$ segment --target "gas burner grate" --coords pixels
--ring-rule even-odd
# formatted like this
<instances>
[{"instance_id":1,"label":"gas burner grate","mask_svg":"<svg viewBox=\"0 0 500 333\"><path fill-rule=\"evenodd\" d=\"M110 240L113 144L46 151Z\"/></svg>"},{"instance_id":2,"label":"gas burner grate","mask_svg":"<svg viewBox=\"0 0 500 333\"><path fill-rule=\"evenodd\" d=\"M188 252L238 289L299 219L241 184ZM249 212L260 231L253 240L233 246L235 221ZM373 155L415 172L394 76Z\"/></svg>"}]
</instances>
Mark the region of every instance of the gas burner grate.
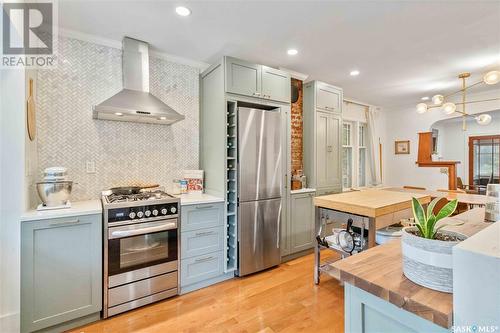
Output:
<instances>
[{"instance_id":1,"label":"gas burner grate","mask_svg":"<svg viewBox=\"0 0 500 333\"><path fill-rule=\"evenodd\" d=\"M136 194L125 195L111 194L106 197L109 203L131 202L138 201L151 200L167 198L173 197L165 192L160 190L154 191L147 191Z\"/></svg>"}]
</instances>

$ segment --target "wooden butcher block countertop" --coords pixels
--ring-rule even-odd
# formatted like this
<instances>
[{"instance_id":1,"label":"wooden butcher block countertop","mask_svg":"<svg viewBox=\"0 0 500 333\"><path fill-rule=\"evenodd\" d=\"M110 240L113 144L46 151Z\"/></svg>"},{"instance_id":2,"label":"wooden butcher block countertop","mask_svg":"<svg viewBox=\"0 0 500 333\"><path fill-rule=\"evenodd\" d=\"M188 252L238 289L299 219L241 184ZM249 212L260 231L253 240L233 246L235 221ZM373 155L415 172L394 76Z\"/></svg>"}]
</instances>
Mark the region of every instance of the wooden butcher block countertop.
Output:
<instances>
[{"instance_id":1,"label":"wooden butcher block countertop","mask_svg":"<svg viewBox=\"0 0 500 333\"><path fill-rule=\"evenodd\" d=\"M430 196L426 194L389 191L378 189L369 189L371 190L354 191L315 197L314 204L316 206L369 217L378 217L406 209L411 208L411 202L412 196L416 198L423 204L429 203L431 198Z\"/></svg>"},{"instance_id":2,"label":"wooden butcher block countertop","mask_svg":"<svg viewBox=\"0 0 500 333\"><path fill-rule=\"evenodd\" d=\"M332 264L332 274L340 274L340 280L366 291L399 307L445 328L451 328L453 320L453 311L452 294L435 291L418 285L409 280L403 275L402 264L401 243L398 239L386 244L374 247L361 253L336 262ZM492 224L484 222L484 208L477 208L448 219L454 222L460 221L466 223L460 226L446 227L446 229L455 231L470 236Z\"/></svg>"}]
</instances>

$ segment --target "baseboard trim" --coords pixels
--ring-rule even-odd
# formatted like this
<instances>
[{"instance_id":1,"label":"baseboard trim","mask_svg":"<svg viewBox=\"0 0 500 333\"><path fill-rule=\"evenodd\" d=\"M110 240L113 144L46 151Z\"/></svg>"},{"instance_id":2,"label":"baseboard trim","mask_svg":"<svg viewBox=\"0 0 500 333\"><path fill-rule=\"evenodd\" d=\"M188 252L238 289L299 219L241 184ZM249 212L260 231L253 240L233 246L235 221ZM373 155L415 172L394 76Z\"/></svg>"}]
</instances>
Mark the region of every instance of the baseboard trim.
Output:
<instances>
[{"instance_id":1,"label":"baseboard trim","mask_svg":"<svg viewBox=\"0 0 500 333\"><path fill-rule=\"evenodd\" d=\"M284 263L291 260L296 259L303 256L313 253L313 248L309 249L307 249L299 252L284 256L281 259L281 263Z\"/></svg>"},{"instance_id":2,"label":"baseboard trim","mask_svg":"<svg viewBox=\"0 0 500 333\"><path fill-rule=\"evenodd\" d=\"M11 313L0 315L0 332L5 333L16 333L20 332L20 313L18 312L14 312L16 313Z\"/></svg>"},{"instance_id":3,"label":"baseboard trim","mask_svg":"<svg viewBox=\"0 0 500 333\"><path fill-rule=\"evenodd\" d=\"M181 295L200 289L207 287L211 285L225 281L234 278L234 272L230 272L220 276L210 279L186 286L180 288L180 295Z\"/></svg>"}]
</instances>

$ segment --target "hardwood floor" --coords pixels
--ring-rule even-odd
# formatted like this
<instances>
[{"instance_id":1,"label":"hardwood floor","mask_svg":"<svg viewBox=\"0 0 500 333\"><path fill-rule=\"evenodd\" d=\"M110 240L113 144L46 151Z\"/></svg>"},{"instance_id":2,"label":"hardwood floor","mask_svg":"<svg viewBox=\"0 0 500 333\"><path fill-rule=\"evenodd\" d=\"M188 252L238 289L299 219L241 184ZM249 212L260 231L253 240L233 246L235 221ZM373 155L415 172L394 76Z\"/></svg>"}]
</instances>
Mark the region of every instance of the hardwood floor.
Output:
<instances>
[{"instance_id":1,"label":"hardwood floor","mask_svg":"<svg viewBox=\"0 0 500 333\"><path fill-rule=\"evenodd\" d=\"M237 278L193 292L157 303L76 329L70 332L79 333L137 332L143 333L178 332L339 332L344 332L343 299L343 288L335 279L322 275L322 280L319 286L313 284L313 255L311 254L280 265L281 266L247 277ZM327 258L331 253L323 253L322 257Z\"/></svg>"}]
</instances>

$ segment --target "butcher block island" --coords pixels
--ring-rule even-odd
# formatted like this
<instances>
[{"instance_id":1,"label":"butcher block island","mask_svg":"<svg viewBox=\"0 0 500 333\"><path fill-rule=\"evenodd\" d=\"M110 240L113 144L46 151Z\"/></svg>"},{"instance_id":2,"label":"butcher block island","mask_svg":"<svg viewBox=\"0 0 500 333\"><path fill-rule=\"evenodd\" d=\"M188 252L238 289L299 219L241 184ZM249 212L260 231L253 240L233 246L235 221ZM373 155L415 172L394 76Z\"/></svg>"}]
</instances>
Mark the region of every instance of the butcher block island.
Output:
<instances>
[{"instance_id":1,"label":"butcher block island","mask_svg":"<svg viewBox=\"0 0 500 333\"><path fill-rule=\"evenodd\" d=\"M477 278L469 282L467 288L461 288L461 281L468 278L455 271L461 265L462 259L453 251L454 268L454 289L453 294L440 292L415 284L404 276L402 266L401 242L398 239L331 264L331 272L336 271L335 277L340 276L340 280L344 282L345 302L345 332L449 332L463 323L463 311L457 311L453 303L459 298L462 304L464 297L471 289L476 289L475 296L466 300L473 307L483 306L473 298L481 297L477 288L470 285L478 283L494 294L498 287L488 287L489 283L480 281L482 273L478 273L474 264L466 263L463 268L475 271ZM474 234L481 237L480 233L493 235L500 230L495 224L484 222L484 208L477 208L446 219L439 223L454 224L458 226L448 226L444 228L469 236L467 240L456 246L462 251L474 243ZM478 322L465 325L497 325L493 322L481 322L477 316ZM482 259L474 259L475 264L482 263ZM494 313L496 305L489 305ZM478 252L477 246L473 251ZM498 251L498 244L494 251Z\"/></svg>"},{"instance_id":2,"label":"butcher block island","mask_svg":"<svg viewBox=\"0 0 500 333\"><path fill-rule=\"evenodd\" d=\"M325 248L329 248L340 253L343 258L355 252L359 252L367 248L374 247L376 230L384 228L393 224L397 223L402 219L412 217L411 206L412 197L416 198L423 204L429 203L431 199L429 195L423 194L389 191L378 189L369 189L367 190L347 192L316 197L314 198L315 214L315 234L320 238L316 243L314 250L315 257L314 268L314 280L315 284L319 284L321 272L330 271L329 265L321 264L321 250ZM325 244L325 241L321 241L321 237L325 235L331 234L330 226L324 220L340 222L342 223L352 221L353 226L359 228L361 234L365 236L361 238L360 244L355 251L347 252L338 245ZM367 241L365 243L366 231L368 230Z\"/></svg>"}]
</instances>

